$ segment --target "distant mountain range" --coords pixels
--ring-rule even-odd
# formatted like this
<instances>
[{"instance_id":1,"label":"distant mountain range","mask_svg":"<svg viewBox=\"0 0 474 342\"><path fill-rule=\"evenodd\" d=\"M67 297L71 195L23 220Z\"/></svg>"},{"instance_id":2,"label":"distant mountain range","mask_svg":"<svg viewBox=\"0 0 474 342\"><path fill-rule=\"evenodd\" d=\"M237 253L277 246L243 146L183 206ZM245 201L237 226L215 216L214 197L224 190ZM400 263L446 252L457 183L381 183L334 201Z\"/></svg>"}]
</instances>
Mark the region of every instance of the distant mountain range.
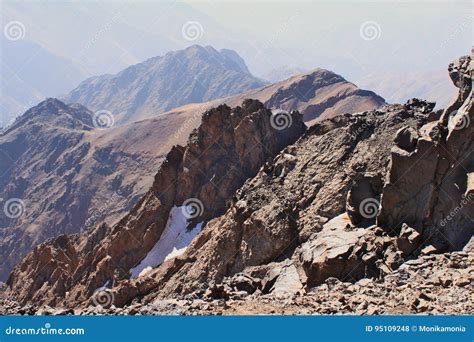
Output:
<instances>
[{"instance_id":1,"label":"distant mountain range","mask_svg":"<svg viewBox=\"0 0 474 342\"><path fill-rule=\"evenodd\" d=\"M238 54L231 50L224 50L218 51L209 46L205 47L196 45L185 49L168 53L162 57L156 57L130 67L114 75L106 75L90 78L83 82L63 99L66 103L81 103L93 111L104 110L110 111L114 116L116 123L122 124L154 116L185 104L197 102L203 102L227 96L244 92L250 89L261 87L267 83L251 75L245 63Z\"/></svg>"},{"instance_id":2,"label":"distant mountain range","mask_svg":"<svg viewBox=\"0 0 474 342\"><path fill-rule=\"evenodd\" d=\"M293 76L285 80L275 83L237 95L200 104L191 104L176 108L169 112L194 112L200 108L209 108L224 103L233 106L237 106L246 98L256 99L262 102L269 108L290 111L297 110L301 112L307 125L311 125L318 121L341 114L359 112L377 108L384 104L385 100L374 92L361 89L333 72L323 69L316 69L310 72Z\"/></svg>"}]
</instances>

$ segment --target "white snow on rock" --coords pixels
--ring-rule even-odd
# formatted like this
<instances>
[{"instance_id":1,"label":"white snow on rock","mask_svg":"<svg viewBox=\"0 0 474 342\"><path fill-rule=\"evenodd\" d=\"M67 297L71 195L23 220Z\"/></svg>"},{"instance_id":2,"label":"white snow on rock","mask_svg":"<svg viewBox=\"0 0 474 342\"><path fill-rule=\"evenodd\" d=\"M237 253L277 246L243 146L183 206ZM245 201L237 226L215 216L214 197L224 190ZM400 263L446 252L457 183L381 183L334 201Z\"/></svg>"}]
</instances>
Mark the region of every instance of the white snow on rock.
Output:
<instances>
[{"instance_id":1,"label":"white snow on rock","mask_svg":"<svg viewBox=\"0 0 474 342\"><path fill-rule=\"evenodd\" d=\"M104 285L100 287L95 290L94 289L94 293L104 291L106 291L110 289L109 285L110 281L108 279Z\"/></svg>"},{"instance_id":2,"label":"white snow on rock","mask_svg":"<svg viewBox=\"0 0 474 342\"><path fill-rule=\"evenodd\" d=\"M202 229L203 221L191 229L186 229L188 220L183 214L184 213L183 206L176 206L171 209L167 224L159 240L142 261L136 266L130 270L132 279L143 275L149 272L152 268L156 267L167 260L180 255L185 251L187 247L194 238Z\"/></svg>"}]
</instances>

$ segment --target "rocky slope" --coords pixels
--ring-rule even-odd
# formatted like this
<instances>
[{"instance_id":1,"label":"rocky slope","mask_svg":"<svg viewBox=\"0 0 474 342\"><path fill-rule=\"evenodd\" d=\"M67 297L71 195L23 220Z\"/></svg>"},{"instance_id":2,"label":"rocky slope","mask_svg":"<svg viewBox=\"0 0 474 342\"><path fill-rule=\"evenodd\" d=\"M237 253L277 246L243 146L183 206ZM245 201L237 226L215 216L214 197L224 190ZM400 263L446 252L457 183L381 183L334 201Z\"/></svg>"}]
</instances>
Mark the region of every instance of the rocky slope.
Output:
<instances>
[{"instance_id":1,"label":"rocky slope","mask_svg":"<svg viewBox=\"0 0 474 342\"><path fill-rule=\"evenodd\" d=\"M365 315L406 315L413 314L456 315L472 313L474 309L471 287L473 256L472 251L448 253L437 255L425 255L405 263L398 270L391 272L382 279L362 279L354 283L342 282L335 278L329 278L322 284L305 293L262 294L259 290L250 295L247 291L238 290L229 283L223 292L225 298L214 298L210 296L197 297L192 295L179 299L165 299L150 303L138 302L125 307L113 307L94 306L67 309L36 305L22 305L9 298L0 298L0 315L18 314L25 315L234 315L330 315L334 314Z\"/></svg>"},{"instance_id":2,"label":"rocky slope","mask_svg":"<svg viewBox=\"0 0 474 342\"><path fill-rule=\"evenodd\" d=\"M285 127L276 126L275 116L258 101L247 100L241 107L232 108L223 105L208 111L203 115L201 126L190 137L187 147L177 146L172 148L155 177L153 186L129 214L114 226L101 225L79 237L64 235L38 247L28 256L19 268L20 272L31 277L28 281L23 281L26 298L33 295L37 300L52 304L60 302L74 302L78 300L88 300L97 288L130 277L130 269L139 264L159 239L164 230L172 209L177 206L186 212L186 223L190 227L223 213L232 195L246 179L253 176L261 165L272 158L280 150L297 139L305 129L299 113L288 114L287 119L292 121ZM9 282L19 284L17 275L12 275Z\"/></svg>"},{"instance_id":3,"label":"rocky slope","mask_svg":"<svg viewBox=\"0 0 474 342\"><path fill-rule=\"evenodd\" d=\"M105 110L112 112L118 125L150 117L154 117L173 108L189 103L202 102L244 92L250 89L261 87L265 82L251 75L244 62L234 51L228 50L218 51L209 46L205 47L195 45L185 49L171 52L163 56L152 58L144 62L129 67L114 75L106 75L90 78L84 81L63 99L66 103L80 103L94 111Z\"/></svg>"},{"instance_id":4,"label":"rocky slope","mask_svg":"<svg viewBox=\"0 0 474 342\"><path fill-rule=\"evenodd\" d=\"M349 82L339 75L324 69L317 69L310 72L300 74L264 87L248 91L242 94L212 101L203 105L211 107L224 103L233 106L240 104L246 98L258 99L269 108L290 111L297 110L303 114L305 123L310 126L318 121L342 114L361 112L378 108L386 102L383 98L371 91L361 89ZM203 104L191 104L175 109L179 112L193 112Z\"/></svg>"},{"instance_id":5,"label":"rocky slope","mask_svg":"<svg viewBox=\"0 0 474 342\"><path fill-rule=\"evenodd\" d=\"M189 133L200 121L199 117L189 117L180 113L118 127L99 129L93 123L94 114L80 105L68 106L56 99L49 99L26 112L5 133L0 135L0 244L0 280L6 280L14 265L37 244L61 234L70 234L89 229L103 220L112 223L129 211L152 185L154 175L172 145L185 142Z\"/></svg>"},{"instance_id":6,"label":"rocky slope","mask_svg":"<svg viewBox=\"0 0 474 342\"><path fill-rule=\"evenodd\" d=\"M397 313L396 303L405 303L399 308L403 313L438 312L473 314L473 299L463 297L474 280L472 257L472 179L473 151L472 64L469 57L464 57L449 66L450 77L460 90L458 96L444 112L433 112L434 103L414 99L403 105L389 105L373 111L339 116L315 124L293 143L305 131L296 112L285 120L294 124L274 131L275 117L257 101L246 101L241 110L222 106L207 112L199 129L192 135L186 148L174 147L156 176L153 187L131 213L113 227L103 225L81 236L62 236L38 247L15 268L8 281L6 295L22 305L29 303L54 305L75 308L93 305L126 307L125 312L166 312L167 308L153 309L169 302L191 301L196 311L270 313L280 303L278 297L292 298L287 313L302 313L296 306L309 305L310 312ZM176 207L188 213L184 225L193 232L199 224L202 229L189 244L131 278L131 270L146 259L157 244L165 238ZM249 298L232 306L226 303L237 298ZM200 204L188 210L186 198ZM261 142L249 150L253 137ZM235 163L228 161L236 153L238 157ZM451 252L465 248L465 253ZM197 171L190 163L199 165ZM445 304L454 305L443 310ZM313 298L317 304L308 304Z\"/></svg>"}]
</instances>

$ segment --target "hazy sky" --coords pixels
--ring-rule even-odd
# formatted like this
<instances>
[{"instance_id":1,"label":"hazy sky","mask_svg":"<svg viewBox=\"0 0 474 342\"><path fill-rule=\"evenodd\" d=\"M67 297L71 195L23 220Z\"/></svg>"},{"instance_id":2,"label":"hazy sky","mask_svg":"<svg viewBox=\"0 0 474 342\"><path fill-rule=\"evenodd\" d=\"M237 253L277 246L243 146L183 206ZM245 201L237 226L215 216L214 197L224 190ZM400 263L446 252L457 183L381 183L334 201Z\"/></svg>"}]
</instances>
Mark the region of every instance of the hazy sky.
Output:
<instances>
[{"instance_id":1,"label":"hazy sky","mask_svg":"<svg viewBox=\"0 0 474 342\"><path fill-rule=\"evenodd\" d=\"M469 53L472 42L472 24L473 16L472 1L435 1L413 2L392 1L374 2L352 1L338 2L308 1L304 2L292 1L263 1L256 3L245 1L206 2L190 1L191 6L207 14L224 26L236 32L244 32L247 39L254 42L257 47L262 39L287 57L287 62L308 68L321 66L336 69L355 77L366 68L388 70L432 69L445 68L447 62L460 55ZM364 23L368 25L367 34L374 34L374 40L371 36L361 37L361 28ZM272 63L272 58L267 58L268 62Z\"/></svg>"},{"instance_id":2,"label":"hazy sky","mask_svg":"<svg viewBox=\"0 0 474 342\"><path fill-rule=\"evenodd\" d=\"M473 10L471 1L431 1L415 2L391 1L373 2L351 1L198 1L68 1L17 2L1 0L0 14L3 30L0 49L1 66L0 73L0 124L47 96L56 96L69 91L87 77L107 73L115 73L130 65L167 52L195 44L234 49L244 58L253 74L263 77L273 70L285 67L308 70L320 67L334 71L354 82L364 79L372 80L385 74L412 75L416 73L433 71L445 73L447 64L455 58L470 53L473 34Z\"/></svg>"}]
</instances>

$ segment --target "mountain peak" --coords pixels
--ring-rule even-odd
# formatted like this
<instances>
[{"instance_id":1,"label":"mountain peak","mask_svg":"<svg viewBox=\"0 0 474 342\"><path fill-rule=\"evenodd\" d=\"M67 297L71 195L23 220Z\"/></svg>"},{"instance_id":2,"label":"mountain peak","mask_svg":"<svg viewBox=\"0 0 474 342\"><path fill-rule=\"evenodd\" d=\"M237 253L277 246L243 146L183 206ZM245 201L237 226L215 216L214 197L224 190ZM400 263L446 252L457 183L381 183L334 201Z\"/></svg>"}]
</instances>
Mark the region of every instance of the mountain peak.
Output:
<instances>
[{"instance_id":1,"label":"mountain peak","mask_svg":"<svg viewBox=\"0 0 474 342\"><path fill-rule=\"evenodd\" d=\"M13 124L5 130L5 134L22 126L29 122L33 122L37 124L47 123L54 126L71 129L90 130L93 126L92 119L93 113L83 106L79 104L76 104L69 106L63 102L55 98L48 98L35 106L29 109L23 114L17 118Z\"/></svg>"},{"instance_id":2,"label":"mountain peak","mask_svg":"<svg viewBox=\"0 0 474 342\"><path fill-rule=\"evenodd\" d=\"M75 89L64 98L66 103L78 102L93 110L107 110L114 113L115 123L123 124L157 115L183 105L194 103L203 102L236 94L264 86L265 82L251 75L244 61L235 51L229 50L218 51L211 46L192 45L183 50L173 51L159 57L155 57L127 68L115 75L105 75L92 78L84 81Z\"/></svg>"}]
</instances>

